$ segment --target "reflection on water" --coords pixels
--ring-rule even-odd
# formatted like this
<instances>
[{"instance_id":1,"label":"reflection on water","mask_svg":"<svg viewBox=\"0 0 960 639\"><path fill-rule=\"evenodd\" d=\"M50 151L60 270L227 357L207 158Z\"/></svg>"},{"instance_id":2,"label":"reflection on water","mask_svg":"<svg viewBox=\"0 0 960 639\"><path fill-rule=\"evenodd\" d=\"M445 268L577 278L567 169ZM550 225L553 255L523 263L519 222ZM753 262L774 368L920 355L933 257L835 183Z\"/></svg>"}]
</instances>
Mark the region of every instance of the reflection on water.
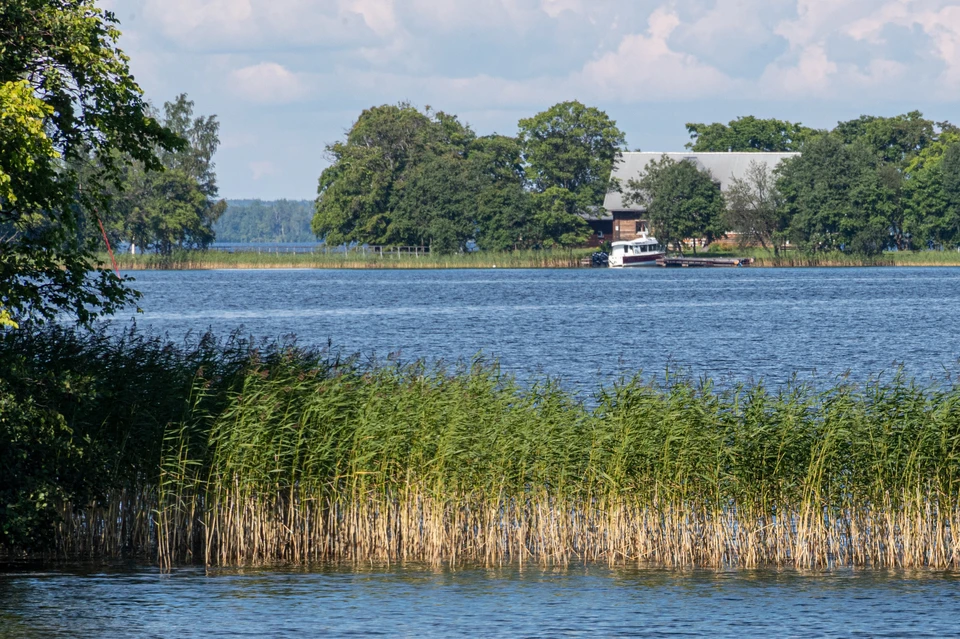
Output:
<instances>
[{"instance_id":1,"label":"reflection on water","mask_svg":"<svg viewBox=\"0 0 960 639\"><path fill-rule=\"evenodd\" d=\"M149 568L124 567L0 573L0 637L145 637L334 636L369 635L432 637L437 636L715 636L719 637L766 636L820 637L825 636L957 636L956 610L960 610L960 575L952 573L853 571L808 572L764 570L746 571L681 571L580 566L563 569L505 567L444 570L415 566L390 568L290 570L224 570L180 569L167 576Z\"/></svg>"}]
</instances>

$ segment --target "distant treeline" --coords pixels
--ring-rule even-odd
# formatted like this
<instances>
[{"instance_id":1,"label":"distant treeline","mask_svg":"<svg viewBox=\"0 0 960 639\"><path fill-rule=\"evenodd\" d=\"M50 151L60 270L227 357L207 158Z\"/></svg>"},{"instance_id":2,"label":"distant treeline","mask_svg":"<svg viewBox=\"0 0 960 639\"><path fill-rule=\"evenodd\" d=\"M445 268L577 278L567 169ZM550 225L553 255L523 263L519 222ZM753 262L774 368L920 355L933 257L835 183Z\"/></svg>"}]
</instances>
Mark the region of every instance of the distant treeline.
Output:
<instances>
[{"instance_id":1,"label":"distant treeline","mask_svg":"<svg viewBox=\"0 0 960 639\"><path fill-rule=\"evenodd\" d=\"M274 243L278 242L309 243L317 242L317 238L311 229L311 221L315 211L313 202L308 200L291 200L263 201L258 200L227 200L227 206L225 211L213 226L216 241L224 243Z\"/></svg>"},{"instance_id":2,"label":"distant treeline","mask_svg":"<svg viewBox=\"0 0 960 639\"><path fill-rule=\"evenodd\" d=\"M712 175L693 162L658 161L647 168L647 174L611 181L611 169L626 149L625 136L602 110L567 101L518 123L517 135L478 136L455 116L427 108L424 113L407 104L377 106L363 111L343 140L327 147L332 163L320 176L313 232L331 242L430 246L434 252L455 252L470 245L495 250L582 245L591 233L585 219L599 212L608 189L623 191L626 201L644 205L657 239L680 248L685 238L715 239L735 231L744 242L775 248L788 244L812 253L836 251L869 255L893 248L901 250L954 247L960 242L960 132L952 123L931 121L916 111L892 117L861 116L827 131L780 120L745 116L726 124L687 123L693 152L801 152L801 156L774 167L758 163L721 194L718 180L732 177Z\"/></svg>"},{"instance_id":3,"label":"distant treeline","mask_svg":"<svg viewBox=\"0 0 960 639\"><path fill-rule=\"evenodd\" d=\"M455 116L427 108L424 113L406 103L373 107L362 112L343 140L326 148L332 163L319 177L319 196L312 230L332 244L356 242L385 245L429 246L435 254L462 251L473 245L481 249L500 250L580 246L591 233L581 215L601 205L609 184L612 166L625 144L624 135L603 111L571 100L518 122L518 134L480 136Z\"/></svg>"},{"instance_id":4,"label":"distant treeline","mask_svg":"<svg viewBox=\"0 0 960 639\"><path fill-rule=\"evenodd\" d=\"M798 123L743 117L726 124L687 124L693 141L687 147L699 152L758 151L797 151L801 156L783 162L772 174L755 165L724 194L718 228L706 225L697 236L709 236L709 231L739 231L741 239L776 247L786 242L810 252L837 251L872 255L885 249L912 250L953 248L960 245L960 129L949 122L936 122L915 111L892 117L868 116L840 123L830 131L810 129ZM680 169L660 165L657 178L635 181L633 197L648 204L654 226L658 216L667 220L690 217L689 211L703 208L677 206L684 195L665 187L662 194L648 187L677 185ZM689 228L675 222L671 226L691 233Z\"/></svg>"}]
</instances>

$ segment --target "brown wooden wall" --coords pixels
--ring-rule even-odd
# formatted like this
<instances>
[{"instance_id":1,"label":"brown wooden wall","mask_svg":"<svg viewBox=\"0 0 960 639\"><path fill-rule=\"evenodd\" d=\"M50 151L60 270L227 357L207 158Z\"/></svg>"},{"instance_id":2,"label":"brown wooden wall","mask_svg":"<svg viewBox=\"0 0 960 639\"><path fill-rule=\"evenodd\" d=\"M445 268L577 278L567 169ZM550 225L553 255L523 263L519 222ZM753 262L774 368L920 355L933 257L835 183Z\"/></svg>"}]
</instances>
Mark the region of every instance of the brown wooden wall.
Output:
<instances>
[{"instance_id":1,"label":"brown wooden wall","mask_svg":"<svg viewBox=\"0 0 960 639\"><path fill-rule=\"evenodd\" d=\"M613 211L613 241L629 241L637 238L644 232L649 232L649 224L647 220L642 217L642 213L634 211Z\"/></svg>"}]
</instances>

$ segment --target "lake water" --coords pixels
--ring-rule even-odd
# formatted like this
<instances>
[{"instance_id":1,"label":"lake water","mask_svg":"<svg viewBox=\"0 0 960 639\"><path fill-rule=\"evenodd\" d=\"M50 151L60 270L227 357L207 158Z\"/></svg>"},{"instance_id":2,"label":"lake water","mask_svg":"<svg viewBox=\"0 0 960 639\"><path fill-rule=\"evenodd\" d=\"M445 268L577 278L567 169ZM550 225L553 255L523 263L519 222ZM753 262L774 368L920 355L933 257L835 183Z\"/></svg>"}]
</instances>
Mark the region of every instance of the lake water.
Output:
<instances>
[{"instance_id":1,"label":"lake water","mask_svg":"<svg viewBox=\"0 0 960 639\"><path fill-rule=\"evenodd\" d=\"M960 268L797 269L650 269L357 271L318 270L156 271L134 273L143 296L138 324L179 337L187 331L227 333L240 327L259 338L295 333L303 344L322 346L329 342L345 352L383 357L396 352L404 359L469 359L478 353L499 358L504 368L527 380L546 375L562 377L568 385L589 390L625 374L661 375L667 367L718 380L765 380L774 386L791 378L828 380L847 371L858 381L903 365L909 374L927 380L958 372L960 353Z\"/></svg>"},{"instance_id":2,"label":"lake water","mask_svg":"<svg viewBox=\"0 0 960 639\"><path fill-rule=\"evenodd\" d=\"M701 270L249 271L137 272L137 286L144 292L138 324L177 337L210 329L224 335L242 326L247 333L267 338L297 333L301 343L381 356L399 352L404 359L468 359L481 350L524 379L560 375L570 387L586 390L641 369L657 375L668 366L727 382L763 378L776 385L796 374L803 379L827 380L845 371L859 381L902 364L911 376L942 381L960 369L960 269L885 269ZM427 567L299 570L224 570L178 569L166 576L150 566L32 568L0 572L0 637L136 637L469 636L939 637L960 636L960 573L852 571L675 571L594 566L552 570L525 568L434 570Z\"/></svg>"},{"instance_id":3,"label":"lake water","mask_svg":"<svg viewBox=\"0 0 960 639\"><path fill-rule=\"evenodd\" d=\"M301 637L324 636L478 637L960 637L960 576L953 574L903 573L846 570L821 573L786 571L675 571L596 567L551 570L510 567L495 569L430 570L426 568L217 571L184 568L164 576L155 570L131 568L38 570L0 574L0 637L100 637Z\"/></svg>"}]
</instances>

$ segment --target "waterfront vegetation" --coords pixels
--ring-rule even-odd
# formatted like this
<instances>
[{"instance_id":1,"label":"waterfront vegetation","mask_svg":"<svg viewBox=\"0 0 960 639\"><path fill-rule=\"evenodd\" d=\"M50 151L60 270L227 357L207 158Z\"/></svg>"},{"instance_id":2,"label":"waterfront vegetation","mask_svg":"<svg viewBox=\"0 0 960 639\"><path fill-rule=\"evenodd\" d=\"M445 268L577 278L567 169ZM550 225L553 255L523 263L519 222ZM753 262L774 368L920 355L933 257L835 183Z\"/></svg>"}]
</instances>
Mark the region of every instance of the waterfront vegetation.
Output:
<instances>
[{"instance_id":1,"label":"waterfront vegetation","mask_svg":"<svg viewBox=\"0 0 960 639\"><path fill-rule=\"evenodd\" d=\"M589 266L589 258L595 249L567 249L500 251L480 251L464 253L434 254L393 253L381 255L377 253L360 251L338 252L295 253L273 252L266 246L259 251L226 252L220 251L174 251L171 255L147 254L123 254L116 257L118 265L123 270L279 269L297 268L386 269L485 268L572 268ZM753 257L753 267L862 267L885 266L960 266L960 251L910 251L888 252L878 255L851 254L842 252L810 253L798 251L780 251L776 253L769 249L753 248L739 249L711 247L703 256L726 257Z\"/></svg>"},{"instance_id":2,"label":"waterfront vegetation","mask_svg":"<svg viewBox=\"0 0 960 639\"><path fill-rule=\"evenodd\" d=\"M155 254L117 255L118 266L125 270L166 269L182 270L199 269L317 268L354 269L520 268L572 268L580 266L582 261L593 253L593 249L562 249L503 251L480 251L460 253L397 253L354 250L306 253L271 252L268 246L259 251L228 252L222 251L176 251L168 256Z\"/></svg>"},{"instance_id":3,"label":"waterfront vegetation","mask_svg":"<svg viewBox=\"0 0 960 639\"><path fill-rule=\"evenodd\" d=\"M721 388L684 378L625 379L584 401L549 380L522 386L482 359L448 367L417 362L371 361L283 344L257 344L235 337L219 342L208 336L177 344L131 331L117 336L52 326L39 330L7 331L0 339L0 540L7 555L25 552L56 557L145 557L167 566L187 561L223 565L324 562L537 563L560 564L575 561L693 566L864 566L957 568L960 564L960 387L921 387L898 375L859 386L838 378L832 388L743 386Z\"/></svg>"},{"instance_id":4,"label":"waterfront vegetation","mask_svg":"<svg viewBox=\"0 0 960 639\"><path fill-rule=\"evenodd\" d=\"M929 266L933 267L960 266L960 251L887 251L877 255L853 254L839 251L821 252L790 251L765 249L756 247L741 249L711 247L704 255L718 257L749 257L754 259L752 267L859 267L892 266L912 267Z\"/></svg>"}]
</instances>

